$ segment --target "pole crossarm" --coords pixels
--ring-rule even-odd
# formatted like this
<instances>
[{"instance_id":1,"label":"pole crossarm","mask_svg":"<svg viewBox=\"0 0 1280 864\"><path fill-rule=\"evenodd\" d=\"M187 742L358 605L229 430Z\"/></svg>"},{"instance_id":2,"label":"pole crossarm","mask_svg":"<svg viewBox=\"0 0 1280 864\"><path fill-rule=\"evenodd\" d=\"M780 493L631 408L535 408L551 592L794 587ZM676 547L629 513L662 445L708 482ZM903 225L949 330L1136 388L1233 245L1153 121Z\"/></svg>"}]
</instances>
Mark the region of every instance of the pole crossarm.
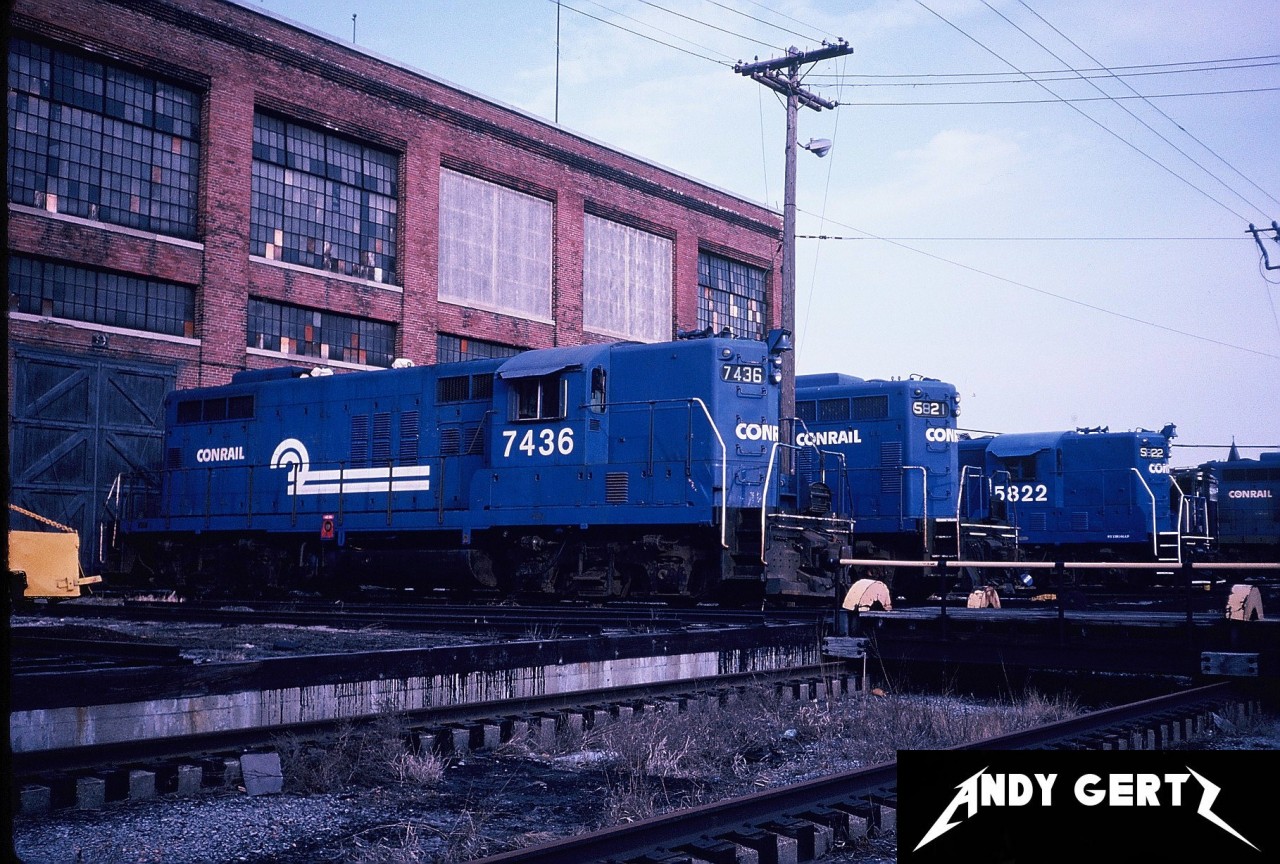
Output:
<instances>
[{"instance_id":1,"label":"pole crossarm","mask_svg":"<svg viewBox=\"0 0 1280 864\"><path fill-rule=\"evenodd\" d=\"M795 94L800 104L817 111L837 108L839 103L825 99L793 85L790 80L776 71L762 71L749 73L750 78L771 89L788 96Z\"/></svg>"},{"instance_id":2,"label":"pole crossarm","mask_svg":"<svg viewBox=\"0 0 1280 864\"><path fill-rule=\"evenodd\" d=\"M836 43L824 43L823 48L802 52L794 48L789 48L786 57L748 63L739 62L734 68L739 74L750 75L756 72L778 70L815 62L852 53L852 49L844 39L838 39Z\"/></svg>"}]
</instances>

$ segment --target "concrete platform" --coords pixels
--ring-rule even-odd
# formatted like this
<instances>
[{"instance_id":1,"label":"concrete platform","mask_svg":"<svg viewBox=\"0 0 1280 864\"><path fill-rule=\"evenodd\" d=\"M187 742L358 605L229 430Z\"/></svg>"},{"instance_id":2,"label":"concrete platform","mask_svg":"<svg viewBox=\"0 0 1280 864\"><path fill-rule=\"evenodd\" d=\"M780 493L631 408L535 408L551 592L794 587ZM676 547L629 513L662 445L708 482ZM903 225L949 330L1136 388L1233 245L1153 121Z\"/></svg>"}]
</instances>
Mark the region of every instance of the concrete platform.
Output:
<instances>
[{"instance_id":1,"label":"concrete platform","mask_svg":"<svg viewBox=\"0 0 1280 864\"><path fill-rule=\"evenodd\" d=\"M692 632L498 643L463 647L394 650L358 654L282 658L247 662L204 664L190 668L35 674L15 676L10 703L10 744L14 755L24 756L86 746L104 746L217 732L232 732L431 709L466 708L492 704L518 705L519 700L658 682L680 682L730 673L768 672L819 663L823 657L815 628L809 625L736 627Z\"/></svg>"}]
</instances>

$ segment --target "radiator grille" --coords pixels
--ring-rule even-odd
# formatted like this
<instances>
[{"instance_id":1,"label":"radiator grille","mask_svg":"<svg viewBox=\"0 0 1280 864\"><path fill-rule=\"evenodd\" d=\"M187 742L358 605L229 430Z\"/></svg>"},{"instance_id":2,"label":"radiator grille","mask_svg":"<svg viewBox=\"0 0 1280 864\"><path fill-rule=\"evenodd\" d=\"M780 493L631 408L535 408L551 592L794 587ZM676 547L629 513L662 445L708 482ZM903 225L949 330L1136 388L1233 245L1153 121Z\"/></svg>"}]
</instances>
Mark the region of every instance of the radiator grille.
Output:
<instances>
[{"instance_id":1,"label":"radiator grille","mask_svg":"<svg viewBox=\"0 0 1280 864\"><path fill-rule=\"evenodd\" d=\"M629 474L625 472L608 472L606 476L606 503L627 503L629 499Z\"/></svg>"}]
</instances>

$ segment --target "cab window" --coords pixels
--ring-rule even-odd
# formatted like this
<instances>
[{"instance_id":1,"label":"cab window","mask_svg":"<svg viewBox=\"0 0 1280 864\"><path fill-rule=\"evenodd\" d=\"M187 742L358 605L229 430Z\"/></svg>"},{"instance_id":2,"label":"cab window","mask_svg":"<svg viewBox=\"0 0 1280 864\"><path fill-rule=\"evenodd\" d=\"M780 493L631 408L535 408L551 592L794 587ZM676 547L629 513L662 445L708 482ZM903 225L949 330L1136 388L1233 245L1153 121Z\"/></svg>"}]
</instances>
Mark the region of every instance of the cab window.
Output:
<instances>
[{"instance_id":1,"label":"cab window","mask_svg":"<svg viewBox=\"0 0 1280 864\"><path fill-rule=\"evenodd\" d=\"M512 382L512 419L520 421L564 418L565 390L565 383L558 374L549 376L518 379Z\"/></svg>"}]
</instances>

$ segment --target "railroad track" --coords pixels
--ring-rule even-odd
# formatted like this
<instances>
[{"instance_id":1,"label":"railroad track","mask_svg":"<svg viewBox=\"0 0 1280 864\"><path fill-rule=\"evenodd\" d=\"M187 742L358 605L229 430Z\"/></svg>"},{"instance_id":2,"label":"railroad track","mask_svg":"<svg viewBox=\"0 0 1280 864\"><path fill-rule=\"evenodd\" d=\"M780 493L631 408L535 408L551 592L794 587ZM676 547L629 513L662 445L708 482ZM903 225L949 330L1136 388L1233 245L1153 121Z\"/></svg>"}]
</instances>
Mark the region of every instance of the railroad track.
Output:
<instances>
[{"instance_id":1,"label":"railroad track","mask_svg":"<svg viewBox=\"0 0 1280 864\"><path fill-rule=\"evenodd\" d=\"M685 608L655 605L595 607L566 605L521 606L511 605L404 604L340 603L320 601L193 601L133 600L110 603L66 603L29 606L21 612L34 617L201 623L230 625L285 624L296 626L326 626L352 629L375 626L392 629L522 635L538 632L590 636L613 631L670 631L699 626L745 626L769 623L823 623L831 618L831 610L806 609L757 611L711 607Z\"/></svg>"},{"instance_id":2,"label":"railroad track","mask_svg":"<svg viewBox=\"0 0 1280 864\"><path fill-rule=\"evenodd\" d=\"M731 701L747 689L770 688L786 698L808 701L849 695L861 689L864 683L842 663L822 663L763 672L736 673L467 704L397 712L394 716L415 748L449 753L496 747L507 740L527 736L548 747L562 730L579 731L650 711L709 709ZM106 795L92 780L86 790L81 781L85 778L113 778L114 798L147 797L156 792L187 791L234 782L241 776L237 763L243 754L272 750L281 736L323 742L337 730L378 722L380 714L357 719L339 718L331 721L259 727L10 754L11 781L16 788L43 788L50 803L37 805L37 810L55 806L87 806L81 798ZM147 775L143 792L130 789L129 775Z\"/></svg>"},{"instance_id":3,"label":"railroad track","mask_svg":"<svg viewBox=\"0 0 1280 864\"><path fill-rule=\"evenodd\" d=\"M580 864L644 864L719 861L807 861L821 859L835 846L896 832L898 804L896 763L885 763L647 819L643 821L487 857L475 864L559 864L568 860ZM963 750L1070 749L1161 749L1204 729L1211 712L1225 710L1239 698L1228 682L1095 712L1060 722L953 748Z\"/></svg>"}]
</instances>

